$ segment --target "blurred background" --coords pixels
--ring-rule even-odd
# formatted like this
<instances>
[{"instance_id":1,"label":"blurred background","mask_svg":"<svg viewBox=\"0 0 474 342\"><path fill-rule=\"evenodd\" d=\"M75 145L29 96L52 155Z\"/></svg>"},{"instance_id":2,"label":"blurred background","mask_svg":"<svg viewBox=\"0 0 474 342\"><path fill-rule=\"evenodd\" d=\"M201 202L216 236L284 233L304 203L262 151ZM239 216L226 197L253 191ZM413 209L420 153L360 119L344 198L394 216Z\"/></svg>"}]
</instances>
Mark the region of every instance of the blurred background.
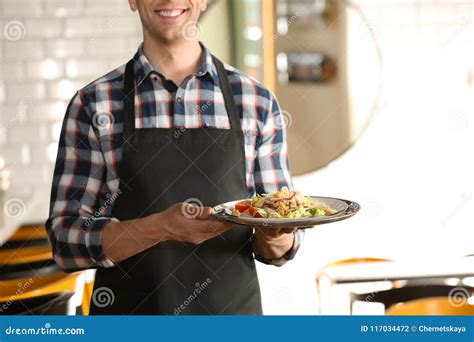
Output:
<instances>
[{"instance_id":1,"label":"blurred background","mask_svg":"<svg viewBox=\"0 0 474 342\"><path fill-rule=\"evenodd\" d=\"M361 204L363 210L352 219L307 231L305 242L295 260L282 268L258 265L265 314L349 313L348 296L355 301L354 293L374 293L411 286L429 294L434 285L438 292L472 306L473 264L462 257L474 253L474 180L474 0L353 0L214 0L201 20L200 38L218 57L244 71L265 84L279 99L288 133L289 155L295 188L312 195L348 198ZM0 199L3 209L0 213L0 292L0 300L12 292L30 301L24 288L19 295L17 276L24 276L34 268L31 263L50 267L47 247L37 247L30 242L45 239L42 226L48 215L50 187L62 120L68 103L75 91L131 58L141 41L141 27L138 16L130 11L126 0L0 0ZM78 306L87 295L77 281L92 281L94 275L82 274L67 280ZM339 282L356 284L365 273L364 288L333 294L321 291L329 279L329 290ZM325 272L326 265L346 259L343 269ZM41 287L63 279L51 273L49 281L27 285ZM385 302L385 308L406 298L391 293L392 302ZM375 306L363 312L378 312Z\"/></svg>"}]
</instances>

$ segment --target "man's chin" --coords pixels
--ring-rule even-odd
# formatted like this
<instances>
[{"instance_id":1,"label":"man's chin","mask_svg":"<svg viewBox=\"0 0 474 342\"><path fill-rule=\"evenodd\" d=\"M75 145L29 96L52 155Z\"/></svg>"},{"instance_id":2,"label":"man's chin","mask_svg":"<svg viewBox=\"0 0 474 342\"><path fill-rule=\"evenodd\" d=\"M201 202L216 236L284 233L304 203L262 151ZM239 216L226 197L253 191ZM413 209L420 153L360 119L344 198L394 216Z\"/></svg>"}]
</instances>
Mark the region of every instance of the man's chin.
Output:
<instances>
[{"instance_id":1,"label":"man's chin","mask_svg":"<svg viewBox=\"0 0 474 342\"><path fill-rule=\"evenodd\" d=\"M150 32L153 39L165 44L170 45L174 44L178 44L184 40L183 36L180 30L175 30L166 32L160 31Z\"/></svg>"}]
</instances>

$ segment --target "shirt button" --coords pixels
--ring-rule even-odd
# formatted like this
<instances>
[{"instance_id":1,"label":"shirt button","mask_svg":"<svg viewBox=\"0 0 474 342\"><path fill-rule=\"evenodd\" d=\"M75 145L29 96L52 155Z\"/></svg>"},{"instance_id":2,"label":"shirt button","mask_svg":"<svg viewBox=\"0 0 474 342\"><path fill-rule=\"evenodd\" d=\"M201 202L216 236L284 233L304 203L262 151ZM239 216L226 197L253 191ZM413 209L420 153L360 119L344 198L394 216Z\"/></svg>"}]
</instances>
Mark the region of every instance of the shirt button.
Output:
<instances>
[{"instance_id":1,"label":"shirt button","mask_svg":"<svg viewBox=\"0 0 474 342\"><path fill-rule=\"evenodd\" d=\"M153 79L154 81L158 81L158 77L157 76L153 76Z\"/></svg>"},{"instance_id":2,"label":"shirt button","mask_svg":"<svg viewBox=\"0 0 474 342\"><path fill-rule=\"evenodd\" d=\"M182 102L182 97L177 97L177 102L180 103Z\"/></svg>"}]
</instances>

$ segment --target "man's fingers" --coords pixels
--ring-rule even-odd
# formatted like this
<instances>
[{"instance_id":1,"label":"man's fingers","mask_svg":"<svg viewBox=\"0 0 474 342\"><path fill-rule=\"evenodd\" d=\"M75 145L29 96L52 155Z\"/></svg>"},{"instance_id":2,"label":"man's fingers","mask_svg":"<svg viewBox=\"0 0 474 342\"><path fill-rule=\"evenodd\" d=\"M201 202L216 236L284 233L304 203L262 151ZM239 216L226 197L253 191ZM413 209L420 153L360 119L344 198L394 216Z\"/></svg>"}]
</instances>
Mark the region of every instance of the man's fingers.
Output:
<instances>
[{"instance_id":1,"label":"man's fingers","mask_svg":"<svg viewBox=\"0 0 474 342\"><path fill-rule=\"evenodd\" d=\"M275 238L279 236L280 234L280 229L276 228L257 228L256 233L259 234L263 235L268 238Z\"/></svg>"},{"instance_id":2,"label":"man's fingers","mask_svg":"<svg viewBox=\"0 0 474 342\"><path fill-rule=\"evenodd\" d=\"M201 219L197 220L193 220L192 224L197 230L208 231L225 231L229 229L229 228L233 226L233 224L226 222L222 221L208 220L204 219Z\"/></svg>"},{"instance_id":3,"label":"man's fingers","mask_svg":"<svg viewBox=\"0 0 474 342\"><path fill-rule=\"evenodd\" d=\"M282 228L281 231L281 233L291 234L292 233L297 232L295 231L299 228Z\"/></svg>"},{"instance_id":4,"label":"man's fingers","mask_svg":"<svg viewBox=\"0 0 474 342\"><path fill-rule=\"evenodd\" d=\"M293 228L256 228L256 233L259 234L263 235L268 238L278 238L283 235L286 234L290 234L295 232L298 228L291 227Z\"/></svg>"},{"instance_id":5,"label":"man's fingers","mask_svg":"<svg viewBox=\"0 0 474 342\"><path fill-rule=\"evenodd\" d=\"M211 222L210 227L212 229L216 231L221 231L221 232L225 231L229 229L234 225L228 222L218 221L209 221L207 222Z\"/></svg>"},{"instance_id":6,"label":"man's fingers","mask_svg":"<svg viewBox=\"0 0 474 342\"><path fill-rule=\"evenodd\" d=\"M214 238L222 234L233 226L233 225L227 222L205 221L200 221L199 223L200 225L204 224L205 226L204 225L205 232L203 233L204 241Z\"/></svg>"},{"instance_id":7,"label":"man's fingers","mask_svg":"<svg viewBox=\"0 0 474 342\"><path fill-rule=\"evenodd\" d=\"M210 207L202 207L201 206L200 211L199 215L195 218L202 219L206 219L212 215L213 213L213 209Z\"/></svg>"}]
</instances>

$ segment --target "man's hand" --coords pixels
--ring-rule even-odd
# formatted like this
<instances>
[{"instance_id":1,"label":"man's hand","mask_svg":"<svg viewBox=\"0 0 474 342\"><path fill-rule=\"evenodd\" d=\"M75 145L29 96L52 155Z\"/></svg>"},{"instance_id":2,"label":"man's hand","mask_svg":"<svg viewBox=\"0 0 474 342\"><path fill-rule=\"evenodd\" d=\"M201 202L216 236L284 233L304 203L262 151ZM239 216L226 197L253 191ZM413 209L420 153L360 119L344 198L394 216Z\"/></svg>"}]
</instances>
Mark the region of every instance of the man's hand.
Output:
<instances>
[{"instance_id":1,"label":"man's hand","mask_svg":"<svg viewBox=\"0 0 474 342\"><path fill-rule=\"evenodd\" d=\"M190 243L194 244L198 244L222 234L230 228L232 224L214 220L208 220L212 212L212 208L208 207L199 207L186 203L176 203L164 211L139 219L119 222L115 221L111 221L105 225L102 235L102 244L105 255L112 261L116 263L126 259L147 249L161 242L172 240Z\"/></svg>"},{"instance_id":2,"label":"man's hand","mask_svg":"<svg viewBox=\"0 0 474 342\"><path fill-rule=\"evenodd\" d=\"M168 236L167 240L172 240L190 243L194 244L198 244L222 234L230 228L232 224L226 222L214 220L207 220L213 213L212 208L208 207L200 207L187 203L177 203L164 211L157 217L151 219L164 220L165 226L167 230Z\"/></svg>"},{"instance_id":3,"label":"man's hand","mask_svg":"<svg viewBox=\"0 0 474 342\"><path fill-rule=\"evenodd\" d=\"M254 248L254 252L260 256L266 259L276 259L280 258L292 247L294 239L294 234L298 228L255 228Z\"/></svg>"}]
</instances>

